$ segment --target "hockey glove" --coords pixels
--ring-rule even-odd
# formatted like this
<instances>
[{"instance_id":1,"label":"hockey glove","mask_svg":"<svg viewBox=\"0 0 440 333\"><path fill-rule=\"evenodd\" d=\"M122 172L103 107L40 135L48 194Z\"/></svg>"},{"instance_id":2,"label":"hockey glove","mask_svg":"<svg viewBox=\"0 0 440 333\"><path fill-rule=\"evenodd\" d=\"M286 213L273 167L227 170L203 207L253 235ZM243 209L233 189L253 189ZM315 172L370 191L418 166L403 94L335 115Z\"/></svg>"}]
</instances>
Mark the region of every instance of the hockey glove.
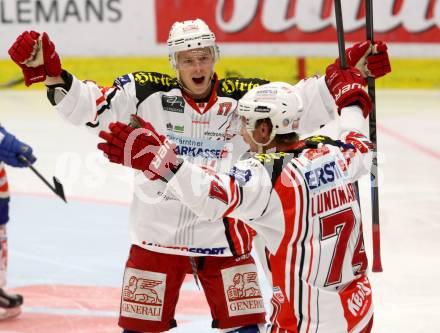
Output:
<instances>
[{"instance_id":1,"label":"hockey glove","mask_svg":"<svg viewBox=\"0 0 440 333\"><path fill-rule=\"evenodd\" d=\"M391 72L391 66L389 58L387 51L387 45L380 41L379 41L374 44L373 54L367 57L367 68L369 72L368 75L377 78L381 77Z\"/></svg>"},{"instance_id":2,"label":"hockey glove","mask_svg":"<svg viewBox=\"0 0 440 333\"><path fill-rule=\"evenodd\" d=\"M37 32L33 31L25 31L19 36L11 47L8 52L11 58L17 65L21 67L24 77L26 86L30 86L32 84L45 81L46 76L56 77L60 75L62 70L59 56L55 50L55 46L48 36L45 32L41 35Z\"/></svg>"},{"instance_id":3,"label":"hockey glove","mask_svg":"<svg viewBox=\"0 0 440 333\"><path fill-rule=\"evenodd\" d=\"M151 180L161 179L165 181L170 178L178 165L177 155L173 150L177 147L163 135L159 135L152 125L138 117L135 117L139 127L137 128L118 122L109 125L110 132L100 131L99 136L106 141L98 144L98 149L102 150L110 162L120 164L142 171L147 178Z\"/></svg>"},{"instance_id":4,"label":"hockey glove","mask_svg":"<svg viewBox=\"0 0 440 333\"><path fill-rule=\"evenodd\" d=\"M334 99L338 109L339 115L341 110L341 109L347 106L355 104L359 105L363 111L365 119L371 111L372 105L370 98L363 88L363 84L364 80L359 70L354 67L350 67L346 69L341 69L337 62L327 67L325 79L327 86Z\"/></svg>"},{"instance_id":5,"label":"hockey glove","mask_svg":"<svg viewBox=\"0 0 440 333\"><path fill-rule=\"evenodd\" d=\"M364 78L371 77L378 78L383 76L392 71L387 50L387 45L380 41L375 42L373 46L370 41L366 41L354 44L354 45L346 50L346 54L347 64L360 70ZM337 61L339 65L339 58Z\"/></svg>"},{"instance_id":6,"label":"hockey glove","mask_svg":"<svg viewBox=\"0 0 440 333\"><path fill-rule=\"evenodd\" d=\"M28 160L32 165L36 160L35 156L33 156L31 147L18 140L15 136L6 131L3 127L0 127L0 160L11 166L16 167L25 167L27 166L26 162L22 161L19 156L22 156Z\"/></svg>"}]
</instances>

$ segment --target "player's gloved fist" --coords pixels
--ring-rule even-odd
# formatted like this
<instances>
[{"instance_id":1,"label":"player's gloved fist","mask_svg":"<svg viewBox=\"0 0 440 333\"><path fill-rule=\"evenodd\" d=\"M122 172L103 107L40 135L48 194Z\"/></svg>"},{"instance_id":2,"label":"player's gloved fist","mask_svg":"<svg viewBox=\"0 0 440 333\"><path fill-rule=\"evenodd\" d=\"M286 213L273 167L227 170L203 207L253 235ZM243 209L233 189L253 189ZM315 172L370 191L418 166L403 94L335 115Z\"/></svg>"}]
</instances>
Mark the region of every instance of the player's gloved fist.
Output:
<instances>
[{"instance_id":1,"label":"player's gloved fist","mask_svg":"<svg viewBox=\"0 0 440 333\"><path fill-rule=\"evenodd\" d=\"M32 164L36 161L35 155L33 156L31 147L18 140L15 136L6 131L3 127L0 126L0 160L11 166L16 167L24 167L28 166L25 160Z\"/></svg>"},{"instance_id":2,"label":"player's gloved fist","mask_svg":"<svg viewBox=\"0 0 440 333\"><path fill-rule=\"evenodd\" d=\"M62 70L59 56L55 50L55 46L46 33L41 34L34 31L25 31L19 36L11 47L8 52L12 60L22 68L26 86L30 86L31 84L44 81L47 76L55 77L60 75Z\"/></svg>"},{"instance_id":3,"label":"player's gloved fist","mask_svg":"<svg viewBox=\"0 0 440 333\"><path fill-rule=\"evenodd\" d=\"M378 41L372 45L370 41L365 41L355 44L346 50L346 54L347 64L360 70L364 78L371 77L378 78L383 76L392 71L387 50L387 46L384 42Z\"/></svg>"},{"instance_id":4,"label":"player's gloved fist","mask_svg":"<svg viewBox=\"0 0 440 333\"><path fill-rule=\"evenodd\" d=\"M338 112L340 113L341 109L347 106L355 104L359 105L363 111L365 119L371 111L372 105L370 98L363 88L363 84L364 80L359 70L354 67L350 67L346 69L341 69L337 61L327 67L325 79L328 88L333 97L338 108Z\"/></svg>"},{"instance_id":5,"label":"player's gloved fist","mask_svg":"<svg viewBox=\"0 0 440 333\"><path fill-rule=\"evenodd\" d=\"M100 131L99 136L106 141L98 144L98 149L102 150L107 158L112 162L124 165L142 171L149 180L156 180L158 179L167 180L173 173L178 164L177 156L173 150L177 147L164 136L159 134L150 123L144 121L140 118L134 115L137 128L119 122L110 124L109 127L110 132Z\"/></svg>"},{"instance_id":6,"label":"player's gloved fist","mask_svg":"<svg viewBox=\"0 0 440 333\"><path fill-rule=\"evenodd\" d=\"M391 66L387 50L387 45L380 41L376 41L373 48L373 53L367 57L367 68L369 72L368 75L377 78L381 77L391 72Z\"/></svg>"}]
</instances>

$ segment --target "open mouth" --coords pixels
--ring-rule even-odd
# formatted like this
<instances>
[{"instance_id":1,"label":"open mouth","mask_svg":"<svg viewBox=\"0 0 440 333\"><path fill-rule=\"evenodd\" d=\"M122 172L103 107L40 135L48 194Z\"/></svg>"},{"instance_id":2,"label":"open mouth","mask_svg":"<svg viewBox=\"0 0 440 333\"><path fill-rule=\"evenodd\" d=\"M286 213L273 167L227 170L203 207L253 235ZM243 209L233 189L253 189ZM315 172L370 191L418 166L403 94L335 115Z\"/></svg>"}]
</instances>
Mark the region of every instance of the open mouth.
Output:
<instances>
[{"instance_id":1,"label":"open mouth","mask_svg":"<svg viewBox=\"0 0 440 333\"><path fill-rule=\"evenodd\" d=\"M204 82L204 78L206 77L203 76L201 77L193 77L192 79L194 83L198 85L203 83Z\"/></svg>"}]
</instances>

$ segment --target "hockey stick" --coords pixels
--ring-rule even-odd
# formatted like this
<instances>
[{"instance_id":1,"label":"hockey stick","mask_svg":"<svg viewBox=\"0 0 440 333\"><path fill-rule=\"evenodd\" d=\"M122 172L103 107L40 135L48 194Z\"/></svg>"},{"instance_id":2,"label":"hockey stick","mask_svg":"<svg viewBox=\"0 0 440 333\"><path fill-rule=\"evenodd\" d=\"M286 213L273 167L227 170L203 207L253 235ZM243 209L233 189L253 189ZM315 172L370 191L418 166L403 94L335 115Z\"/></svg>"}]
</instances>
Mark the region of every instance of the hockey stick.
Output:
<instances>
[{"instance_id":1,"label":"hockey stick","mask_svg":"<svg viewBox=\"0 0 440 333\"><path fill-rule=\"evenodd\" d=\"M335 0L334 5L335 3L335 12L336 24L338 44L338 49L340 65L342 69L345 69L349 66L347 66L345 50L345 42L343 22L342 14L341 1L339 0ZM356 196L359 203L360 208L360 199L358 182L356 181L353 185L355 190Z\"/></svg>"},{"instance_id":2,"label":"hockey stick","mask_svg":"<svg viewBox=\"0 0 440 333\"><path fill-rule=\"evenodd\" d=\"M21 155L18 155L18 159L27 165L44 183L59 197L65 202L67 203L64 193L63 186L59 180L55 177L53 177L54 185L54 186L47 181L32 165L25 156Z\"/></svg>"},{"instance_id":3,"label":"hockey stick","mask_svg":"<svg viewBox=\"0 0 440 333\"><path fill-rule=\"evenodd\" d=\"M379 188L378 179L377 156L376 116L375 80L375 78L368 76L368 93L372 102L372 110L369 116L369 123L370 141L374 144L372 164L370 173L371 195L372 215L373 257L372 272L381 272L383 271L380 252L380 237L379 214ZM366 39L371 41L372 45L374 42L373 15L373 9L372 0L365 0L366 24Z\"/></svg>"},{"instance_id":4,"label":"hockey stick","mask_svg":"<svg viewBox=\"0 0 440 333\"><path fill-rule=\"evenodd\" d=\"M23 77L19 77L21 78L12 79L4 83L1 83L0 85L0 89L8 89L20 84L24 82L24 78Z\"/></svg>"},{"instance_id":5,"label":"hockey stick","mask_svg":"<svg viewBox=\"0 0 440 333\"><path fill-rule=\"evenodd\" d=\"M337 30L338 48L339 55L340 65L342 69L346 69L347 67L346 57L345 50L345 42L344 31L342 13L341 5L341 1L339 0L335 0L334 5L335 3L335 10L336 26Z\"/></svg>"}]
</instances>

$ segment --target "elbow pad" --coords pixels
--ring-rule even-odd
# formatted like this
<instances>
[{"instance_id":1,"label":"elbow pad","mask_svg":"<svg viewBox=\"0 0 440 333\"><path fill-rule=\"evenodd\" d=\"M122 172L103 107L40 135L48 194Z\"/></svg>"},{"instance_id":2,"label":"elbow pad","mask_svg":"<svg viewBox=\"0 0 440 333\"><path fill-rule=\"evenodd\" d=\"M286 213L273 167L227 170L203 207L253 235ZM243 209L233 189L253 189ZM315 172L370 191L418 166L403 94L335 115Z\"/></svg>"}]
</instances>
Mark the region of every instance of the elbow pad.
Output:
<instances>
[{"instance_id":1,"label":"elbow pad","mask_svg":"<svg viewBox=\"0 0 440 333\"><path fill-rule=\"evenodd\" d=\"M64 80L64 84L59 84L51 85L47 86L47 97L52 105L55 106L61 102L64 97L68 92L72 86L73 78L71 74L64 70L63 70L61 74L62 79Z\"/></svg>"}]
</instances>

